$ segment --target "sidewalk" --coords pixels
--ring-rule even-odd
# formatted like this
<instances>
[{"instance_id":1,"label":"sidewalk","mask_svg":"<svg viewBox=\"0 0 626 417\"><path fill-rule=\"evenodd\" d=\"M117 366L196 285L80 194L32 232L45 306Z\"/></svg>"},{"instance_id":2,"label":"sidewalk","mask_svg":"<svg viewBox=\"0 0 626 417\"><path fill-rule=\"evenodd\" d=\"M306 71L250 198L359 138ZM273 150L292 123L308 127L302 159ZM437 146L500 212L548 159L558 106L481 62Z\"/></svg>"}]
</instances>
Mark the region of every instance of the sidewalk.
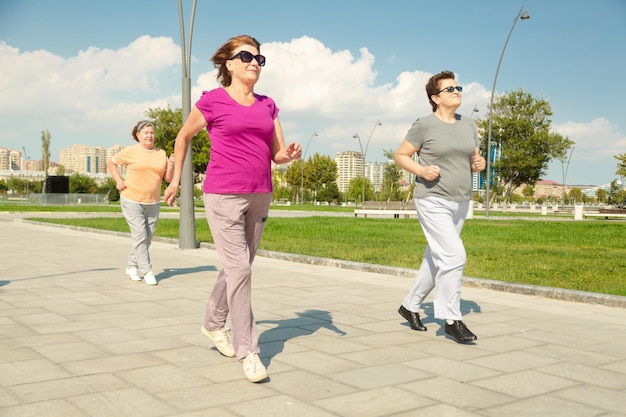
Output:
<instances>
[{"instance_id":1,"label":"sidewalk","mask_svg":"<svg viewBox=\"0 0 626 417\"><path fill-rule=\"evenodd\" d=\"M2 216L0 226L0 417L119 417L236 417L346 417L393 416L448 417L626 416L626 308L558 300L465 286L462 305L468 327L480 337L474 345L460 345L444 335L441 321L432 318L432 303L425 303L427 332L413 332L396 311L412 280L391 275L257 257L253 270L253 305L260 332L262 360L268 368L270 381L258 384L248 383L237 360L221 356L200 330L207 298L220 266L216 253L210 249L180 250L176 244L155 242L150 250L159 286L131 282L123 273L130 237L33 224Z\"/></svg>"}]
</instances>

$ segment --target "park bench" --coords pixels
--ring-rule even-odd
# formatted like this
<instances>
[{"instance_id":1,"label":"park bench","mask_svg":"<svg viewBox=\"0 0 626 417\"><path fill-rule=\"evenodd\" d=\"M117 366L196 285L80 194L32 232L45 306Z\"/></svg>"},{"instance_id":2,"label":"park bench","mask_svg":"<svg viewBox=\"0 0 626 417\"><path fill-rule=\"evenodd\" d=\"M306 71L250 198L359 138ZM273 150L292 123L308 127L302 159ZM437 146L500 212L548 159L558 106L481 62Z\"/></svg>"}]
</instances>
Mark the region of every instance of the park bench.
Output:
<instances>
[{"instance_id":1,"label":"park bench","mask_svg":"<svg viewBox=\"0 0 626 417\"><path fill-rule=\"evenodd\" d=\"M415 205L413 200L408 201L368 201L364 202L363 207L359 209L355 209L354 213L355 217L359 217L361 215L366 218L370 215L375 216L399 218L402 216L404 218L408 218L412 216L416 216Z\"/></svg>"},{"instance_id":2,"label":"park bench","mask_svg":"<svg viewBox=\"0 0 626 417\"><path fill-rule=\"evenodd\" d=\"M603 218L607 220L610 218L626 218L626 209L615 208L605 209L600 208L597 213L584 213L584 217L590 217Z\"/></svg>"}]
</instances>

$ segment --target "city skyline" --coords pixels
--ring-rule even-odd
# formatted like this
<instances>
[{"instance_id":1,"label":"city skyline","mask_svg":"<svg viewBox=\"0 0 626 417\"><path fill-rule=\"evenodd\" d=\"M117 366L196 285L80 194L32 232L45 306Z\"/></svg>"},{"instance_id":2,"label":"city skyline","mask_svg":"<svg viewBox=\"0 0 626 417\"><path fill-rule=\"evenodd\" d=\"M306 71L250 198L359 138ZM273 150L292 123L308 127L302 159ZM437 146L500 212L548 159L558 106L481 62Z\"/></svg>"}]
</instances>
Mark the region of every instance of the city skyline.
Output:
<instances>
[{"instance_id":1,"label":"city skyline","mask_svg":"<svg viewBox=\"0 0 626 417\"><path fill-rule=\"evenodd\" d=\"M488 104L498 61L513 21L522 4L489 0L475 4L457 0L446 3L445 11L439 4L398 0L392 8L385 4L326 0L308 3L274 0L262 3L243 0L239 5L247 17L236 18L207 2L199 2L196 12L191 63L192 105L204 90L218 86L209 57L226 38L243 32L257 36L268 59L256 92L272 96L278 104L287 141L311 142L308 155L360 150L355 134L363 140L367 161L383 161L385 149L396 149L414 119L430 112L423 85L431 75L444 69L453 70L464 89L460 114L483 119L488 117ZM0 146L13 149L27 148L29 158L39 159L41 130L50 130L52 155L58 155L60 149L77 143L111 146L132 144L130 130L149 108L181 107L181 72L180 29L176 2L120 1L99 2L26 0L22 2L0 2L0 71L3 94L0 98ZM617 161L612 156L626 152L626 122L622 98L594 74L623 73L626 68L626 55L619 52L626 37L626 4L618 0L555 2L528 0L523 5L531 19L517 22L503 57L495 90L496 96L520 88L538 98L545 98L553 109L552 130L575 141L565 182L569 184L605 184L616 178ZM562 182L566 166L555 160L542 178ZM183 1L185 29L189 30L190 1Z\"/></svg>"}]
</instances>

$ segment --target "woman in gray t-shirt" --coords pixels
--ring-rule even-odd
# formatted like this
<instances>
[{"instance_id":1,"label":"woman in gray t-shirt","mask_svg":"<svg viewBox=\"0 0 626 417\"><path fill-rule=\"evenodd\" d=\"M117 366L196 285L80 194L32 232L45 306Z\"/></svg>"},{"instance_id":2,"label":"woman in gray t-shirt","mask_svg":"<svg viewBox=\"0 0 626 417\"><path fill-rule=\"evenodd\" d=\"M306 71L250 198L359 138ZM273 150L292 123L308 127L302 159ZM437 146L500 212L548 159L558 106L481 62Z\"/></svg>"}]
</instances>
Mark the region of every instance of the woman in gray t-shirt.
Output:
<instances>
[{"instance_id":1,"label":"woman in gray t-shirt","mask_svg":"<svg viewBox=\"0 0 626 417\"><path fill-rule=\"evenodd\" d=\"M431 77L426 85L426 92L433 110L433 114L417 119L409 130L395 154L395 159L399 166L416 176L416 185L414 195L418 218L428 243L420 268L416 275L411 289L404 299L398 311L409 323L412 329L420 331L428 330L421 321L418 311L423 301L435 287L434 312L436 318L445 320L445 332L459 342L464 343L478 339L463 323L460 307L460 297L466 254L460 235L471 199L471 174L485 169L485 160L479 153L479 141L474 121L455 113L461 103L462 87L458 86L453 72L445 71ZM412 158L417 153L418 163Z\"/></svg>"}]
</instances>

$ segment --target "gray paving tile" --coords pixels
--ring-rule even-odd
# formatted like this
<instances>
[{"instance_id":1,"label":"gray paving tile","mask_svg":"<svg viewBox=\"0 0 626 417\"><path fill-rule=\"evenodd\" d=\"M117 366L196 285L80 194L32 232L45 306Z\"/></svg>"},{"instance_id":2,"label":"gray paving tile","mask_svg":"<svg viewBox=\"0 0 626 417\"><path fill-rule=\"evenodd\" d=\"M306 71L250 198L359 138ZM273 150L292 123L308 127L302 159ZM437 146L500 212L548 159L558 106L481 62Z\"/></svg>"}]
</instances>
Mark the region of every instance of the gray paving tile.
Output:
<instances>
[{"instance_id":1,"label":"gray paving tile","mask_svg":"<svg viewBox=\"0 0 626 417\"><path fill-rule=\"evenodd\" d=\"M0 416L153 417L194 417L212 415L223 417L309 416L462 417L490 416L611 417L626 415L626 317L622 308L491 290L474 286L464 286L462 305L468 325L480 338L472 345L457 344L444 334L441 320L433 319L432 297L421 306L428 332L413 332L396 312L412 278L321 264L294 263L268 255L256 257L253 273L253 303L261 340L261 358L268 368L270 381L260 384L247 383L237 359L223 357L200 331L205 305L221 263L212 249L178 250L173 242L154 241L151 252L159 284L156 288L128 281L123 270L129 244L127 235L98 233L9 221L0 215L0 236L13 236L10 242L0 239L0 252L7 256L11 275L0 288ZM11 251L28 246L36 266L12 260ZM74 257L57 256L59 246Z\"/></svg>"}]
</instances>

